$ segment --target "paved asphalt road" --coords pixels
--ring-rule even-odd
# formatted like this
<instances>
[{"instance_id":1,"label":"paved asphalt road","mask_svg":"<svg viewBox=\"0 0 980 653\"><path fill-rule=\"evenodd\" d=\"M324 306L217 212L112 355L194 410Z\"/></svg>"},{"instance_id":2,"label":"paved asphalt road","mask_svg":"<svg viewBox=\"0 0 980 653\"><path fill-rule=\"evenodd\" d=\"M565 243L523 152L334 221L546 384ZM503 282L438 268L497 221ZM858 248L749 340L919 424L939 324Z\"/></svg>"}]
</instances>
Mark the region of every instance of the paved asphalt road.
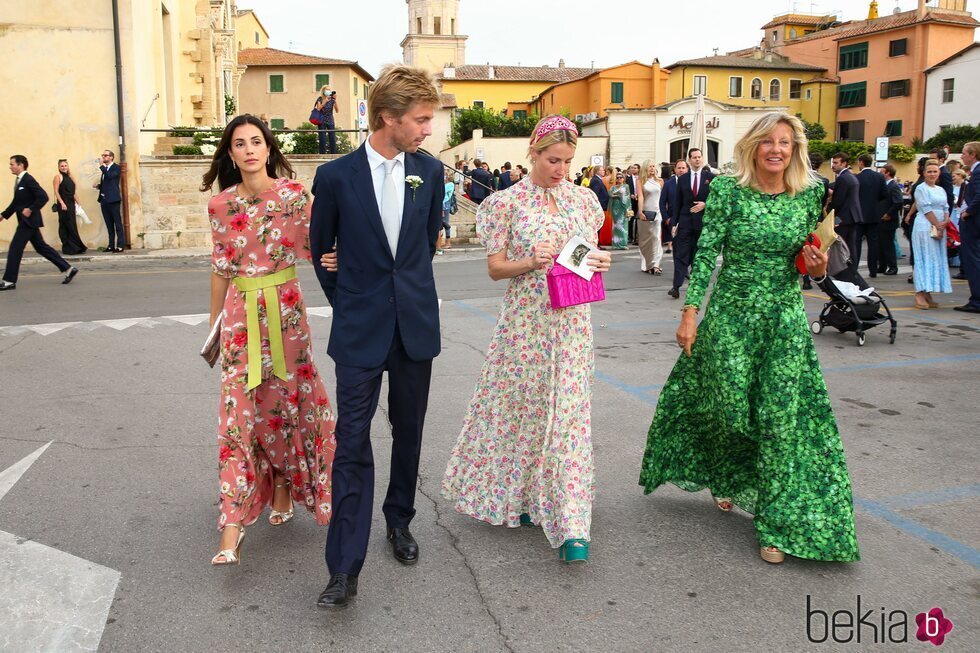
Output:
<instances>
[{"instance_id":1,"label":"paved asphalt road","mask_svg":"<svg viewBox=\"0 0 980 653\"><path fill-rule=\"evenodd\" d=\"M941 651L980 651L980 537L977 439L980 317L949 310L966 296L962 281L937 311L911 311L912 296L903 276L876 279L900 323L897 344L889 345L885 327L868 331L866 347L857 348L854 336L827 332L815 337L846 449L856 498L861 562L845 565L790 560L777 568L760 561L750 515L716 511L706 493L689 494L669 486L645 497L636 483L645 438L661 386L678 354L674 339L679 303L666 297L666 278L640 275L635 252L616 253L617 267L607 276L608 300L595 307L597 370L593 419L597 481L590 564L562 567L538 530L492 528L454 513L439 495L440 480L481 365L504 286L489 281L481 253L456 251L435 261L442 308L444 351L435 364L414 531L421 545L421 563L408 569L395 563L386 546L379 509L356 604L340 614L318 612L313 603L326 581L322 530L304 513L281 530L261 521L248 530L240 568L213 569L207 564L215 548L217 377L195 354L206 333L208 272L205 258L160 261L138 257L87 261L73 284L65 287L45 262L26 265L17 289L0 297L0 651L100 649L104 651L682 651L933 650L915 639L915 615L939 606L954 625ZM311 320L319 366L332 396L333 366L324 353L331 320L315 312ZM390 433L382 412L373 423L379 487L386 483ZM325 306L309 265L299 272L311 307ZM826 636L826 616L838 610L833 634L848 644L811 642ZM823 297L817 292L805 296L809 313L819 311ZM910 641L898 648L873 644L905 637Z\"/></svg>"}]
</instances>

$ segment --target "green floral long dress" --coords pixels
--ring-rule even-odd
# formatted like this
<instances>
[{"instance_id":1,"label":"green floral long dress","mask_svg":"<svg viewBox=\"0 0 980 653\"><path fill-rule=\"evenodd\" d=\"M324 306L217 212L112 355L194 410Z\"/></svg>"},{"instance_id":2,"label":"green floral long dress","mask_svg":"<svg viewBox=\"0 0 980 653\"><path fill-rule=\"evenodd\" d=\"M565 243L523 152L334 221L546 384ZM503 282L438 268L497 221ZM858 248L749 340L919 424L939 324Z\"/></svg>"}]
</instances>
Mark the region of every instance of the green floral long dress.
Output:
<instances>
[{"instance_id":1,"label":"green floral long dress","mask_svg":"<svg viewBox=\"0 0 980 653\"><path fill-rule=\"evenodd\" d=\"M808 325L794 261L819 216L823 189L819 184L792 196L784 194L773 197L738 185L732 176L712 180L701 234L685 305L701 306L719 252L724 251L724 260L690 357L682 353L663 389L649 433L639 482L647 494L668 481L689 492L709 488L715 497L731 497L735 504L753 515L760 546L774 546L795 557L831 561L852 561L860 559L854 526L851 488L842 444Z\"/></svg>"}]
</instances>

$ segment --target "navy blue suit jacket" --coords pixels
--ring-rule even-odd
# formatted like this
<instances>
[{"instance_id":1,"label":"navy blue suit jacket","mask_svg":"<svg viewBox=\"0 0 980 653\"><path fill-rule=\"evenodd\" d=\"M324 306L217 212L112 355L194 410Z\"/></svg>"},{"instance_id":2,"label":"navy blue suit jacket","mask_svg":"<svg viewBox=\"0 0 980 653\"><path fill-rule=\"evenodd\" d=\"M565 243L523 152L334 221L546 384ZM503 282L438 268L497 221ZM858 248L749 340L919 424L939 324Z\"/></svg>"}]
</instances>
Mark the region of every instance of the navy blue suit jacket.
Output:
<instances>
[{"instance_id":1,"label":"navy blue suit jacket","mask_svg":"<svg viewBox=\"0 0 980 653\"><path fill-rule=\"evenodd\" d=\"M964 213L968 213L968 219L975 220L980 212L980 165L974 165L971 173L971 177L965 188L960 192L965 193L960 211L960 216L962 219Z\"/></svg>"},{"instance_id":2,"label":"navy blue suit jacket","mask_svg":"<svg viewBox=\"0 0 980 653\"><path fill-rule=\"evenodd\" d=\"M677 201L676 195L677 189L677 176L672 176L665 181L659 200L659 209L663 224L673 224L672 220L673 208Z\"/></svg>"},{"instance_id":3,"label":"navy blue suit jacket","mask_svg":"<svg viewBox=\"0 0 980 653\"><path fill-rule=\"evenodd\" d=\"M120 182L121 172L121 167L117 164L113 163L107 170L104 166L99 166L102 172L102 176L98 187L99 191L98 203L110 203L121 202Z\"/></svg>"},{"instance_id":4,"label":"navy blue suit jacket","mask_svg":"<svg viewBox=\"0 0 980 653\"><path fill-rule=\"evenodd\" d=\"M829 207L835 211L835 216L842 225L860 224L864 222L859 196L859 184L857 179L849 169L844 169L837 176L833 186L833 195Z\"/></svg>"},{"instance_id":5,"label":"navy blue suit jacket","mask_svg":"<svg viewBox=\"0 0 980 653\"><path fill-rule=\"evenodd\" d=\"M699 173L697 193L694 193L692 186L692 173L689 171L676 179L677 188L675 195L677 200L672 210L672 224L680 225L683 218L690 220L694 229L701 231L703 223L703 210L697 213L692 214L691 209L694 202L706 202L709 192L709 183L715 176L708 167L702 167Z\"/></svg>"},{"instance_id":6,"label":"navy blue suit jacket","mask_svg":"<svg viewBox=\"0 0 980 653\"><path fill-rule=\"evenodd\" d=\"M364 145L355 151L318 167L312 187L313 200L310 229L311 251L317 276L334 313L327 352L337 364L363 368L378 368L388 356L394 337L400 335L406 354L414 361L432 360L440 351L439 309L432 267L438 233L442 223L442 202L444 194L442 167L438 160L422 154L405 153L405 174L421 176L423 183L415 191L406 183L403 213L396 258L392 256L382 223ZM321 255L336 248L338 252L338 272L328 272L318 263Z\"/></svg>"},{"instance_id":7,"label":"navy blue suit jacket","mask_svg":"<svg viewBox=\"0 0 980 653\"><path fill-rule=\"evenodd\" d=\"M597 176L593 176L589 183L589 187L596 195L602 209L604 211L608 209L609 195L602 178Z\"/></svg>"},{"instance_id":8,"label":"navy blue suit jacket","mask_svg":"<svg viewBox=\"0 0 980 653\"><path fill-rule=\"evenodd\" d=\"M884 175L868 167L858 172L857 179L859 186L858 193L862 216L865 224L880 223L884 212L882 204L887 200L887 190Z\"/></svg>"},{"instance_id":9,"label":"navy blue suit jacket","mask_svg":"<svg viewBox=\"0 0 980 653\"><path fill-rule=\"evenodd\" d=\"M5 219L16 213L18 220L18 224L33 228L43 228L42 212L49 199L48 195L33 177L29 173L25 173L21 180L17 183L17 188L9 205L0 215ZM31 213L29 217L23 215L24 209L30 209Z\"/></svg>"}]
</instances>

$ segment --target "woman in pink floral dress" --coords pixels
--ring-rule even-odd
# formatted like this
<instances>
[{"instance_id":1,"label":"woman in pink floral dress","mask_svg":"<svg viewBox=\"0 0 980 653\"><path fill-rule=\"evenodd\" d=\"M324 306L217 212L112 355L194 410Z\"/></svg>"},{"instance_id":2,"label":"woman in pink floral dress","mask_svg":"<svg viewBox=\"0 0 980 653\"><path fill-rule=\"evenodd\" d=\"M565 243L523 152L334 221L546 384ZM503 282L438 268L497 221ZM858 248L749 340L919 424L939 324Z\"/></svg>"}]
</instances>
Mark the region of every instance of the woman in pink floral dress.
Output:
<instances>
[{"instance_id":1,"label":"woman in pink floral dress","mask_svg":"<svg viewBox=\"0 0 980 653\"><path fill-rule=\"evenodd\" d=\"M493 280L510 279L484 366L458 440L451 454L442 488L443 496L454 503L457 511L498 526L540 525L552 547L558 548L560 559L569 562L587 560L593 490L590 401L594 370L591 318L589 305L552 309L545 279L555 256L575 234L594 244L605 214L590 189L574 185L566 179L578 139L575 125L561 116L550 116L537 123L528 152L533 165L530 175L506 190L493 194L481 206L477 216L477 231L488 253L488 271ZM611 254L598 251L589 255L592 269L608 271Z\"/></svg>"},{"instance_id":2,"label":"woman in pink floral dress","mask_svg":"<svg viewBox=\"0 0 980 653\"><path fill-rule=\"evenodd\" d=\"M221 399L219 413L220 551L211 561L216 565L239 563L244 527L254 523L267 505L271 505L270 524L280 526L293 517L292 500L301 503L324 526L330 519L330 475L334 449L334 415L314 361L303 296L294 268L298 257L309 259L309 197L301 184L288 178L293 172L266 126L256 117L243 114L228 124L201 189L210 190L217 179L221 191L208 204L213 239L211 321L221 318Z\"/></svg>"}]
</instances>

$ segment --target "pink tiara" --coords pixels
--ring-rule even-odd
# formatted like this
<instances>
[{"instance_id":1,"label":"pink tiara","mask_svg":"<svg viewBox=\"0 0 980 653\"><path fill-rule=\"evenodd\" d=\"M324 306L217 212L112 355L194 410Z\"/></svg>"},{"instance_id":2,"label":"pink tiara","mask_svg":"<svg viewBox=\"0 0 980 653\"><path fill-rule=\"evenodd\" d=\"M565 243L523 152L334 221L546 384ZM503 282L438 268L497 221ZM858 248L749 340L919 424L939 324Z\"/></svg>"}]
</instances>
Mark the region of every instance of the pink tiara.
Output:
<instances>
[{"instance_id":1,"label":"pink tiara","mask_svg":"<svg viewBox=\"0 0 980 653\"><path fill-rule=\"evenodd\" d=\"M555 116L544 121L537 129L534 136L533 142L538 142L547 134L554 131L571 131L578 137L578 130L574 123L569 119L562 116Z\"/></svg>"}]
</instances>

